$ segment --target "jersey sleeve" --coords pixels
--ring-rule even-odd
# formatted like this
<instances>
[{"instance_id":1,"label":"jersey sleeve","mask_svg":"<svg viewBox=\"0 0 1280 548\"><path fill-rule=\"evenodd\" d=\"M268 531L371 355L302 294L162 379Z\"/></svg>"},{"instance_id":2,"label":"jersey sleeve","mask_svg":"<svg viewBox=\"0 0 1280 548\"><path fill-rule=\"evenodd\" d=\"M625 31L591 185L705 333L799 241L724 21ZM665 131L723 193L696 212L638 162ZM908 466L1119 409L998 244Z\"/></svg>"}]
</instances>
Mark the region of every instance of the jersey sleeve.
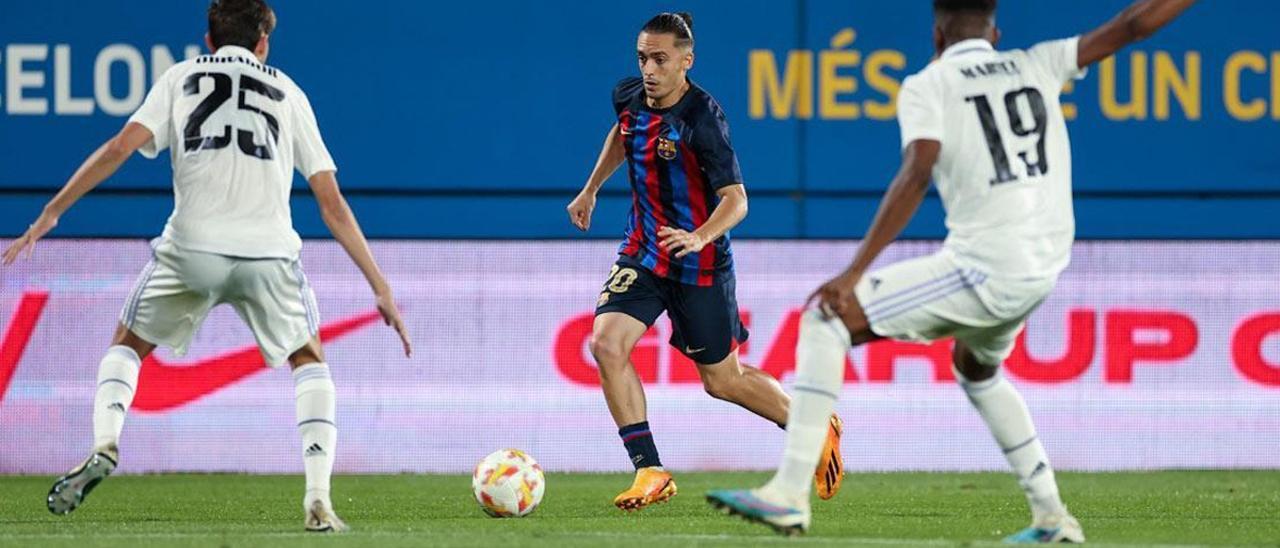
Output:
<instances>
[{"instance_id":1,"label":"jersey sleeve","mask_svg":"<svg viewBox=\"0 0 1280 548\"><path fill-rule=\"evenodd\" d=\"M322 171L337 171L336 166L321 136L314 112L305 94L299 91L296 95L295 103L297 127L294 133L294 156L295 168L307 179Z\"/></svg>"},{"instance_id":2,"label":"jersey sleeve","mask_svg":"<svg viewBox=\"0 0 1280 548\"><path fill-rule=\"evenodd\" d=\"M612 98L615 114L619 114L632 102L643 87L643 80L638 77L628 77L620 81L615 87L612 94Z\"/></svg>"},{"instance_id":3,"label":"jersey sleeve","mask_svg":"<svg viewBox=\"0 0 1280 548\"><path fill-rule=\"evenodd\" d=\"M1079 36L1070 38L1043 42L1036 45L1027 51L1028 57L1043 72L1055 81L1059 86L1064 85L1068 80L1083 78L1087 71L1080 68L1078 62L1078 50Z\"/></svg>"},{"instance_id":4,"label":"jersey sleeve","mask_svg":"<svg viewBox=\"0 0 1280 548\"><path fill-rule=\"evenodd\" d=\"M139 152L146 158L153 159L170 146L173 133L173 86L171 81L174 69L172 67L156 81L138 110L129 118L128 122L137 123L147 128L152 134L152 139L139 148Z\"/></svg>"},{"instance_id":5,"label":"jersey sleeve","mask_svg":"<svg viewBox=\"0 0 1280 548\"><path fill-rule=\"evenodd\" d=\"M727 121L723 112L718 108L712 108L694 124L691 147L708 179L708 183L716 190L736 184L743 184L743 180L737 155L731 143Z\"/></svg>"},{"instance_id":6,"label":"jersey sleeve","mask_svg":"<svg viewBox=\"0 0 1280 548\"><path fill-rule=\"evenodd\" d=\"M906 78L901 88L898 98L898 117L901 133L902 147L905 148L916 140L925 140L942 141L944 130L943 122L944 118L940 95L928 87L927 81L918 76Z\"/></svg>"}]
</instances>

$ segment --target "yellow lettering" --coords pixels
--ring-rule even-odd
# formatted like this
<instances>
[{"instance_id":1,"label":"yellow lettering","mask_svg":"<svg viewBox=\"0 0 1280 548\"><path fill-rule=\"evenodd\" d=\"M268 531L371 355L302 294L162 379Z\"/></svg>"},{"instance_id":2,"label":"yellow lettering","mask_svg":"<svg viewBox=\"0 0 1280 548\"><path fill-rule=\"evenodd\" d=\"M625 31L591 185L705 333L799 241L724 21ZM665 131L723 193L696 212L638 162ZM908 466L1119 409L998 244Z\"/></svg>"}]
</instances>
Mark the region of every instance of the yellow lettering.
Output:
<instances>
[{"instance_id":1,"label":"yellow lettering","mask_svg":"<svg viewBox=\"0 0 1280 548\"><path fill-rule=\"evenodd\" d=\"M884 95L888 100L884 102L868 100L863 103L863 109L867 118L875 120L892 120L896 114L896 101L900 88L900 81L884 73L885 67L900 71L906 67L906 58L904 54L898 51L890 50L878 50L868 56L864 69L864 78L870 88Z\"/></svg>"},{"instance_id":2,"label":"yellow lettering","mask_svg":"<svg viewBox=\"0 0 1280 548\"><path fill-rule=\"evenodd\" d=\"M1158 120L1169 120L1171 106L1170 95L1175 96L1189 120L1199 120L1201 116L1201 55L1197 52L1187 52L1184 57L1186 73L1180 75L1178 67L1169 53L1161 51L1154 55L1154 78L1152 90L1154 97L1154 117Z\"/></svg>"},{"instance_id":3,"label":"yellow lettering","mask_svg":"<svg viewBox=\"0 0 1280 548\"><path fill-rule=\"evenodd\" d=\"M853 102L841 102L837 99L840 93L854 93L857 89L857 81L854 77L840 76L837 71L842 67L855 67L860 63L861 53L852 51L826 51L821 54L820 59L821 70L819 114L822 119L843 119L848 120L857 119L860 114L859 106Z\"/></svg>"},{"instance_id":4,"label":"yellow lettering","mask_svg":"<svg viewBox=\"0 0 1280 548\"><path fill-rule=\"evenodd\" d=\"M1259 74L1265 73L1267 68L1265 59L1262 54L1254 51L1241 51L1233 54L1228 58L1224 70L1224 99L1228 112L1233 118L1243 121L1255 121L1265 116L1268 111L1265 99L1258 98L1247 102L1243 101L1241 91L1242 71L1246 69Z\"/></svg>"},{"instance_id":5,"label":"yellow lettering","mask_svg":"<svg viewBox=\"0 0 1280 548\"><path fill-rule=\"evenodd\" d=\"M1272 52L1271 59L1271 95L1272 117L1275 120L1280 121L1280 52Z\"/></svg>"},{"instance_id":6,"label":"yellow lettering","mask_svg":"<svg viewBox=\"0 0 1280 548\"><path fill-rule=\"evenodd\" d=\"M1130 99L1128 104L1120 104L1116 97L1117 93L1116 72L1116 60L1114 56L1102 61L1099 66L1100 82L1100 102L1104 116L1113 121L1123 121L1132 119L1143 120L1147 118L1147 55L1140 51L1131 53L1130 90Z\"/></svg>"},{"instance_id":7,"label":"yellow lettering","mask_svg":"<svg viewBox=\"0 0 1280 548\"><path fill-rule=\"evenodd\" d=\"M839 69L857 67L861 61L861 54L856 51L841 51L841 48L851 45L856 38L854 29L846 28L837 33L831 40L831 50L824 51L820 54L819 91L820 95L819 116L823 119L850 120L857 119L860 115L859 106L853 102L840 102L838 97L840 93L851 94L857 90L857 80L853 77L839 75Z\"/></svg>"},{"instance_id":8,"label":"yellow lettering","mask_svg":"<svg viewBox=\"0 0 1280 548\"><path fill-rule=\"evenodd\" d=\"M813 69L812 52L793 49L788 54L784 76L780 82L776 59L772 50L751 50L749 54L749 116L754 119L761 119L765 117L766 102L768 103L770 115L775 119L786 119L794 116L803 119L810 119L813 115Z\"/></svg>"}]
</instances>

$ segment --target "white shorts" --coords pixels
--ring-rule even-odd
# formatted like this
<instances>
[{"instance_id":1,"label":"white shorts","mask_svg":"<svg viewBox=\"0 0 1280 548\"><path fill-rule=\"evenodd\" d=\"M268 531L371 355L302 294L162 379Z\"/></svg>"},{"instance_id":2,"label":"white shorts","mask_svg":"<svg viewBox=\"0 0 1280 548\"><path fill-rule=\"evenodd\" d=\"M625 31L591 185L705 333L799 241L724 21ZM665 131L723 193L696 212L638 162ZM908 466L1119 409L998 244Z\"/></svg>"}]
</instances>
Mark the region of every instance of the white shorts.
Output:
<instances>
[{"instance_id":1,"label":"white shorts","mask_svg":"<svg viewBox=\"0 0 1280 548\"><path fill-rule=\"evenodd\" d=\"M944 249L932 255L900 262L864 276L855 289L856 297L866 313L872 332L883 337L908 341L927 342L950 336L963 343L985 365L999 365L1010 355L1027 317L1049 295L1057 278L1013 279L1001 278L981 269L960 264L950 252Z\"/></svg>"},{"instance_id":2,"label":"white shorts","mask_svg":"<svg viewBox=\"0 0 1280 548\"><path fill-rule=\"evenodd\" d=\"M288 357L318 334L319 318L314 294L297 260L273 259L246 259L181 249L165 238L152 241L153 258L142 272L121 314L121 323L146 342L171 347L177 355L184 355L191 338L214 306L230 303L252 330L266 364L274 367L286 363Z\"/></svg>"}]
</instances>

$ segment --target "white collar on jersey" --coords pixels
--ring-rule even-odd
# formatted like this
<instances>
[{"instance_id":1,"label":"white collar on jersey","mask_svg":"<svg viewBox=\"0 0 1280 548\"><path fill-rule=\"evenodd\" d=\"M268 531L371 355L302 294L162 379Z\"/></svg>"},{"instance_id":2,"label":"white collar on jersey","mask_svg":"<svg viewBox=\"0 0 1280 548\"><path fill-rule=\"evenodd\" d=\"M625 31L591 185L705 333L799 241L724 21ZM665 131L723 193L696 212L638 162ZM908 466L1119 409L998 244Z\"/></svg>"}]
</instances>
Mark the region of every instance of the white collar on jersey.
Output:
<instances>
[{"instance_id":1,"label":"white collar on jersey","mask_svg":"<svg viewBox=\"0 0 1280 548\"><path fill-rule=\"evenodd\" d=\"M214 54L214 56L222 57L223 56L235 56L244 58L251 61L258 62L256 55L251 51L243 47L234 45L226 45L219 48Z\"/></svg>"},{"instance_id":2,"label":"white collar on jersey","mask_svg":"<svg viewBox=\"0 0 1280 548\"><path fill-rule=\"evenodd\" d=\"M941 57L946 58L975 51L994 51L994 46L985 39L977 38L964 40L956 43L947 48L943 53Z\"/></svg>"}]
</instances>

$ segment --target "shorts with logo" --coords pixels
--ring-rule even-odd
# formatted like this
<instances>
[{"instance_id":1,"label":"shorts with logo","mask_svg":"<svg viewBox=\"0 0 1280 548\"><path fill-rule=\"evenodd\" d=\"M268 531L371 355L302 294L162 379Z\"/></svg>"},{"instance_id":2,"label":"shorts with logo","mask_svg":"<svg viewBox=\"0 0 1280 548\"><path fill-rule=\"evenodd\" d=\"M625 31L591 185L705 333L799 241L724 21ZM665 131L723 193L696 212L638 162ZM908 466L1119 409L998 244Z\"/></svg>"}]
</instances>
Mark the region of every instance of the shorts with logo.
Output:
<instances>
[{"instance_id":1,"label":"shorts with logo","mask_svg":"<svg viewBox=\"0 0 1280 548\"><path fill-rule=\"evenodd\" d=\"M177 355L184 355L191 339L213 307L229 303L252 330L265 362L272 367L286 363L288 356L301 348L319 333L319 317L314 294L298 260L238 258L183 249L163 238L152 241L153 258L143 270L121 314L121 323L146 342L171 347Z\"/></svg>"},{"instance_id":2,"label":"shorts with logo","mask_svg":"<svg viewBox=\"0 0 1280 548\"><path fill-rule=\"evenodd\" d=\"M1013 279L996 276L982 268L963 264L950 252L944 249L935 254L896 263L863 277L855 288L856 296L866 314L872 331L883 337L906 341L927 342L950 336L964 344L985 365L999 365L1010 355L1027 318L1048 295L1056 283L1056 278Z\"/></svg>"},{"instance_id":3,"label":"shorts with logo","mask_svg":"<svg viewBox=\"0 0 1280 548\"><path fill-rule=\"evenodd\" d=\"M673 328L669 343L696 363L712 365L723 360L748 338L749 333L742 324L735 296L735 279L732 271L717 274L713 285L704 287L686 284L657 276L631 257L620 255L599 297L595 314L618 312L632 317L651 327L664 310L668 313Z\"/></svg>"}]
</instances>

